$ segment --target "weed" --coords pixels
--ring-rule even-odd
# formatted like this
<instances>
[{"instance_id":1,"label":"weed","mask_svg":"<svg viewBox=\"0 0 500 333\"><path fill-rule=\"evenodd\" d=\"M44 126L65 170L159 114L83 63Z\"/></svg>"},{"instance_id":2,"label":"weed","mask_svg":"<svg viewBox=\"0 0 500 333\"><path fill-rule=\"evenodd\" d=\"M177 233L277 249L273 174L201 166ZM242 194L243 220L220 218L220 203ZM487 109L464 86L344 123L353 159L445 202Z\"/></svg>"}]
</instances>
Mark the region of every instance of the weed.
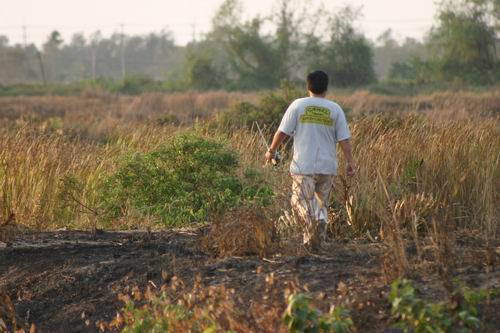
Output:
<instances>
[{"instance_id":1,"label":"weed","mask_svg":"<svg viewBox=\"0 0 500 333\"><path fill-rule=\"evenodd\" d=\"M459 290L457 288L454 293L462 295L459 302L453 301L449 303L429 303L418 297L416 291L409 280L397 280L393 281L389 298L392 305L392 315L397 321L397 326L401 328L406 332L434 332L438 333L459 332L475 332L480 330L482 326L479 316L478 304L485 299L488 295L497 293L497 291L488 291L482 290L478 292L473 292L468 289Z\"/></svg>"},{"instance_id":2,"label":"weed","mask_svg":"<svg viewBox=\"0 0 500 333\"><path fill-rule=\"evenodd\" d=\"M235 291L227 288L223 285L211 286L204 286L197 277L193 286L188 288L179 278L173 277L170 285L166 285L155 291L150 288L143 292L136 288L119 296L124 306L114 319L109 323L103 322L97 323L101 331L108 331L121 330L125 332L194 332L198 333L219 332L248 332L337 333L350 332L354 331L354 325L347 310L339 306L332 307L329 313L322 313L318 310L310 307L311 298L302 293L298 293L294 283L290 282L286 284L284 290L276 289L274 274L265 276L266 288L260 298L249 303L236 296Z\"/></svg>"},{"instance_id":3,"label":"weed","mask_svg":"<svg viewBox=\"0 0 500 333\"><path fill-rule=\"evenodd\" d=\"M290 333L312 333L316 332L321 333L339 333L350 332L354 327L353 322L349 315L349 313L345 308L338 306L332 308L328 314L323 314L318 310L310 308L309 304L311 299L304 294L301 293L290 296L288 303L288 306L283 316L283 320Z\"/></svg>"}]
</instances>

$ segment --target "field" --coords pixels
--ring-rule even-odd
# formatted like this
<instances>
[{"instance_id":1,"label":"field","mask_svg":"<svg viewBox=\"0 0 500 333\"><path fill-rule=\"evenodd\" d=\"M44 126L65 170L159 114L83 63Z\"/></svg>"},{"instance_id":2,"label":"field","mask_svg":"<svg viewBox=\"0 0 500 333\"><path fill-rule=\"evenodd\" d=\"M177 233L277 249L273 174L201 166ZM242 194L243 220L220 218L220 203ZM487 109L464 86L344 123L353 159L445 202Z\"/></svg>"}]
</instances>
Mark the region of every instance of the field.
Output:
<instances>
[{"instance_id":1,"label":"field","mask_svg":"<svg viewBox=\"0 0 500 333\"><path fill-rule=\"evenodd\" d=\"M253 124L255 119L263 125L269 138L288 102L302 93L286 86L280 91L264 93L193 92L172 94L150 93L137 96L121 96L90 90L80 96L0 97L0 330L30 329L41 332L148 331L167 327L172 331L303 332L305 327L322 326L322 332L400 332L397 326L423 331L429 327L442 328L441 332L497 332L500 288L498 225L500 218L500 90L481 92L453 91L410 97L390 97L359 91L329 95L345 108L353 135L354 155L360 169L353 179L338 175L330 205L329 241L315 254L300 246L300 223L290 213L289 144L284 150L284 162L277 167L263 166L264 146Z\"/></svg>"}]
</instances>

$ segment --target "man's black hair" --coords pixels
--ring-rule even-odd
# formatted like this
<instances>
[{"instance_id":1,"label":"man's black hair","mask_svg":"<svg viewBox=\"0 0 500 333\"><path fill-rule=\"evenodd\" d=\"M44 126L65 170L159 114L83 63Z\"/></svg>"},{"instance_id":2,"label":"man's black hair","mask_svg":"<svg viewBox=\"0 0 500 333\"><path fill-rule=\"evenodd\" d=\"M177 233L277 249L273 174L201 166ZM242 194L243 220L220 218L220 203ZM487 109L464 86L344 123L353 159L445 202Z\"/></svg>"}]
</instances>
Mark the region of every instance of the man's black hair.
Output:
<instances>
[{"instance_id":1,"label":"man's black hair","mask_svg":"<svg viewBox=\"0 0 500 333\"><path fill-rule=\"evenodd\" d=\"M328 76L325 72L320 70L317 70L312 72L307 75L307 89L315 94L322 94L327 91L328 85Z\"/></svg>"}]
</instances>

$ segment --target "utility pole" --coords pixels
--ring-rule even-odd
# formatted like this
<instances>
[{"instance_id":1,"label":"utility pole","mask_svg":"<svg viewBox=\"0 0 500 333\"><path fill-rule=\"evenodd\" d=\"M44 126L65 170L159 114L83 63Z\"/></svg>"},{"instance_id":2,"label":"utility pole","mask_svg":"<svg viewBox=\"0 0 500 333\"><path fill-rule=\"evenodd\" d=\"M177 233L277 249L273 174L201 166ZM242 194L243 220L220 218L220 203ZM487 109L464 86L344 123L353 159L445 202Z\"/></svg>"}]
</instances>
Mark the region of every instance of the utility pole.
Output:
<instances>
[{"instance_id":1,"label":"utility pole","mask_svg":"<svg viewBox=\"0 0 500 333\"><path fill-rule=\"evenodd\" d=\"M120 24L121 30L121 63L122 79L125 79L126 75L126 67L125 54L125 50L124 37L125 39L124 30L124 24Z\"/></svg>"},{"instance_id":2,"label":"utility pole","mask_svg":"<svg viewBox=\"0 0 500 333\"><path fill-rule=\"evenodd\" d=\"M44 66L42 56L40 52L40 51L37 50L37 55L39 62L40 69L43 83L44 87L45 85L46 87L47 83Z\"/></svg>"},{"instance_id":3,"label":"utility pole","mask_svg":"<svg viewBox=\"0 0 500 333\"><path fill-rule=\"evenodd\" d=\"M25 49L27 46L27 29L26 25L24 25L22 26L23 34L23 45Z\"/></svg>"},{"instance_id":4,"label":"utility pole","mask_svg":"<svg viewBox=\"0 0 500 333\"><path fill-rule=\"evenodd\" d=\"M27 67L27 62L30 61L26 58L28 57L26 50L27 46L27 29L26 25L22 25L23 39L23 76L25 76L27 71L26 70L28 66Z\"/></svg>"},{"instance_id":5,"label":"utility pole","mask_svg":"<svg viewBox=\"0 0 500 333\"><path fill-rule=\"evenodd\" d=\"M196 41L196 23L194 23L191 25L192 29L192 42L195 43Z\"/></svg>"},{"instance_id":6,"label":"utility pole","mask_svg":"<svg viewBox=\"0 0 500 333\"><path fill-rule=\"evenodd\" d=\"M91 60L92 80L95 81L96 79L96 48L94 45L92 48Z\"/></svg>"}]
</instances>

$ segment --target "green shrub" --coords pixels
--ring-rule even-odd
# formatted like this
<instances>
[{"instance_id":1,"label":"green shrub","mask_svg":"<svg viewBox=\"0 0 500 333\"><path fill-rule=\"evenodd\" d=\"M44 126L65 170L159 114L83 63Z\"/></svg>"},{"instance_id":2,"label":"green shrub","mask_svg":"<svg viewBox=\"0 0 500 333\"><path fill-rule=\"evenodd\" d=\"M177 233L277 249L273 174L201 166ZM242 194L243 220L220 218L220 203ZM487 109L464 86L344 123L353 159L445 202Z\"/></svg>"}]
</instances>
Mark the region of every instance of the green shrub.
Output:
<instances>
[{"instance_id":1,"label":"green shrub","mask_svg":"<svg viewBox=\"0 0 500 333\"><path fill-rule=\"evenodd\" d=\"M260 99L257 105L247 102L241 102L231 109L225 111L219 118L220 123L226 126L239 128L240 127L251 127L256 120L261 125L265 125L273 127L278 127L282 117L288 107L295 98L304 97L302 92L292 87L287 81L283 81L279 92L277 94L272 92L265 95Z\"/></svg>"},{"instance_id":2,"label":"green shrub","mask_svg":"<svg viewBox=\"0 0 500 333\"><path fill-rule=\"evenodd\" d=\"M120 93L128 95L137 95L145 92L154 91L159 91L161 88L161 83L155 81L147 76L143 75L127 75L124 79L118 82L114 88L114 90Z\"/></svg>"},{"instance_id":3,"label":"green shrub","mask_svg":"<svg viewBox=\"0 0 500 333\"><path fill-rule=\"evenodd\" d=\"M198 290L186 291L177 299L171 294L172 290L164 291L159 295L155 295L148 291L143 294L135 290L133 299L127 295L121 295L120 298L125 304L121 311L121 315L116 317L111 323L100 323L102 331L118 331L126 333L133 333L138 332L149 333L172 332L185 332L214 333L223 331L218 319L219 316L232 316L234 304L231 299L225 299L223 294L226 290L222 287L216 288L211 286L210 291ZM234 331L225 331L229 333Z\"/></svg>"},{"instance_id":4,"label":"green shrub","mask_svg":"<svg viewBox=\"0 0 500 333\"><path fill-rule=\"evenodd\" d=\"M396 325L406 332L415 332L413 333L426 332L444 333L453 332L476 332L482 330L482 324L479 318L478 304L486 298L488 294L493 295L498 291L491 292L483 290L478 292L474 292L468 289L456 290L456 300L449 303L429 303L417 297L416 292L409 280L398 280L393 282L389 299L392 304L392 315L397 321Z\"/></svg>"},{"instance_id":5,"label":"green shrub","mask_svg":"<svg viewBox=\"0 0 500 333\"><path fill-rule=\"evenodd\" d=\"M244 201L256 201L264 204L269 202L272 195L267 187L250 183L236 176L238 163L237 154L219 141L205 138L195 133L177 135L169 144L147 153L137 153L127 157L119 167L117 171L106 179L100 189L100 209L107 220L119 218L130 210L141 216L148 216L169 226L180 226L185 224L205 221L215 214L240 204Z\"/></svg>"},{"instance_id":6,"label":"green shrub","mask_svg":"<svg viewBox=\"0 0 500 333\"><path fill-rule=\"evenodd\" d=\"M351 332L355 329L352 320L349 316L348 311L341 307L335 307L327 314L323 314L319 311L309 307L309 298L303 294L297 294L290 297L289 302L281 323L279 317L272 315L262 320L267 315L259 311L248 313L241 308L242 304L233 293L222 285L216 286L204 286L197 284L190 290L177 288L183 288L174 277L174 284L168 287L163 286L161 294L157 295L148 290L144 294L135 289L132 295L120 295L120 300L126 303L119 313L110 323L102 322L98 324L102 331L141 332L191 332L204 333L225 332L230 333L237 332L263 332L262 327L269 327L269 323L276 328L281 324L278 330L282 333L284 326L291 333L334 333Z\"/></svg>"},{"instance_id":7,"label":"green shrub","mask_svg":"<svg viewBox=\"0 0 500 333\"><path fill-rule=\"evenodd\" d=\"M341 333L351 331L354 327L352 319L351 319L347 310L341 307L334 307L328 314L324 314L316 309L311 309L309 305L310 299L305 295L300 293L291 296L288 303L288 306L284 313L283 320L290 333L330 333Z\"/></svg>"}]
</instances>

